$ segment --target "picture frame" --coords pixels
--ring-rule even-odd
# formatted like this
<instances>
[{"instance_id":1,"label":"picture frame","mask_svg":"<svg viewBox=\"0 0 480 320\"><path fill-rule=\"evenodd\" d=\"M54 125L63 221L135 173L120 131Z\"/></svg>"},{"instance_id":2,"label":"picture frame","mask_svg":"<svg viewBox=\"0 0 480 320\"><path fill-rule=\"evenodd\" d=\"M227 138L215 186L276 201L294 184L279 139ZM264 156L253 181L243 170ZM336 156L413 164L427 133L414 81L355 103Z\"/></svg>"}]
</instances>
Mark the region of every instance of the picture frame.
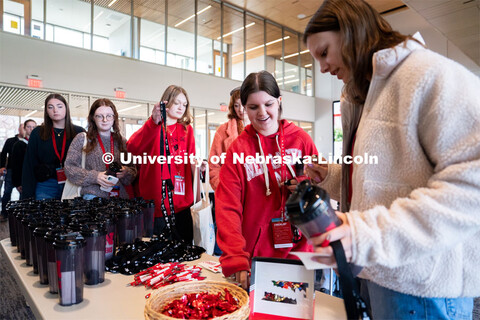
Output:
<instances>
[{"instance_id":1,"label":"picture frame","mask_svg":"<svg viewBox=\"0 0 480 320\"><path fill-rule=\"evenodd\" d=\"M314 288L315 274L315 270L307 270L304 266L301 261L297 260L273 258L255 257L252 261L250 293L250 319L256 320L261 319L278 319L282 320L295 319L313 319L314 315L315 292Z\"/></svg>"}]
</instances>

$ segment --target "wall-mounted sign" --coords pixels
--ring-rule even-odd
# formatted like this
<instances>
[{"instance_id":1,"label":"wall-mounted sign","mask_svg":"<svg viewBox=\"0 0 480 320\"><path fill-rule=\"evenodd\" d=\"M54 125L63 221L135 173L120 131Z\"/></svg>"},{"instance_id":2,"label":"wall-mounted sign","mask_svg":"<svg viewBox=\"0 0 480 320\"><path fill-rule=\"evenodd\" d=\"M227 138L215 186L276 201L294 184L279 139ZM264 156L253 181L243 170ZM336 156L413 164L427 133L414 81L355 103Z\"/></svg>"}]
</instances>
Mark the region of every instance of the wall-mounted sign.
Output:
<instances>
[{"instance_id":1,"label":"wall-mounted sign","mask_svg":"<svg viewBox=\"0 0 480 320\"><path fill-rule=\"evenodd\" d=\"M42 86L42 79L37 75L28 75L27 78L27 83L28 87L39 88L43 87Z\"/></svg>"},{"instance_id":2,"label":"wall-mounted sign","mask_svg":"<svg viewBox=\"0 0 480 320\"><path fill-rule=\"evenodd\" d=\"M119 99L124 99L126 95L126 92L122 89L124 88L118 87L116 88L114 88L115 93L115 97Z\"/></svg>"}]
</instances>

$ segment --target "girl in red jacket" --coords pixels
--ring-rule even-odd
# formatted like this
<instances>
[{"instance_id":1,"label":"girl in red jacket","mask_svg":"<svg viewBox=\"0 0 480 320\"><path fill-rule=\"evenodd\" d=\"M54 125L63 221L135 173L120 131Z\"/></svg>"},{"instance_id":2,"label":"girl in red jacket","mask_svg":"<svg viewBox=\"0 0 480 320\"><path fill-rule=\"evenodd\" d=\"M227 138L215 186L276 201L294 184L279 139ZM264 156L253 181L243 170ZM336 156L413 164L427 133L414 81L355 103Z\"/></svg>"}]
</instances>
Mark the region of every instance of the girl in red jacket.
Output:
<instances>
[{"instance_id":1,"label":"girl in red jacket","mask_svg":"<svg viewBox=\"0 0 480 320\"><path fill-rule=\"evenodd\" d=\"M237 281L241 282L243 289L248 287L248 274L251 264L251 259L256 256L286 258L294 258L289 255L290 251L312 251L304 236L295 237L289 222L286 221L284 209L286 200L290 192L284 182L295 178L295 173L288 161L280 163L268 157L288 157L297 158L318 153L310 136L300 128L285 120L280 120L282 110L280 90L273 76L265 71L257 73L251 73L244 81L241 87L241 102L245 106L248 117L251 123L232 144L228 150L226 160L220 171L220 182L216 191L216 214L218 230L217 238L219 246L223 253L220 259L224 276L235 275ZM258 157L255 161L247 161L247 156ZM262 161L262 157L271 159L271 161Z\"/></svg>"},{"instance_id":2,"label":"girl in red jacket","mask_svg":"<svg viewBox=\"0 0 480 320\"><path fill-rule=\"evenodd\" d=\"M192 220L189 207L193 204L193 179L191 162L182 160L180 164L176 161L170 161L170 168L165 164L153 163L142 164L138 166L139 172L138 177L137 194L145 199L155 199L155 222L154 233L159 234L165 226L165 221L159 217L172 214L169 198L172 197L176 223L176 228L180 235L187 243L191 243L193 239L193 233ZM186 155L195 154L195 145L193 129L191 125L192 117L189 110L190 105L187 93L182 87L171 85L164 92L161 101L168 101L166 105L166 123L167 133L163 132L164 142L166 137L171 156L181 156L183 160ZM161 136L163 122L160 110L160 104L156 104L152 112L152 115L139 130L132 135L127 144L128 151L134 155L141 155L145 153L149 156L160 156ZM170 178L174 189L169 193L162 195L162 187L164 183L167 191L168 187L166 182ZM163 155L166 155L166 146L163 142ZM164 205L162 209L162 200Z\"/></svg>"}]
</instances>

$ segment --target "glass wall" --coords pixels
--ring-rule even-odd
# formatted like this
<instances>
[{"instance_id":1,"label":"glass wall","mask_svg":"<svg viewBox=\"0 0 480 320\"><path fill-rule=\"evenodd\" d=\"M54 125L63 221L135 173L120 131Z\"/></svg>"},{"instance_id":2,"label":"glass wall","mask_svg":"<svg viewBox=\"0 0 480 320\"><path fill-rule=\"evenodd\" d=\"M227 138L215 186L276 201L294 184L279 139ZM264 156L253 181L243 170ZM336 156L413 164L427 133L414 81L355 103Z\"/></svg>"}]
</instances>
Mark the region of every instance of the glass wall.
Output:
<instances>
[{"instance_id":1,"label":"glass wall","mask_svg":"<svg viewBox=\"0 0 480 320\"><path fill-rule=\"evenodd\" d=\"M197 67L196 71L201 73L221 75L222 71L222 63L219 58L221 53L221 37L217 41L217 39L221 34L221 7L219 3L209 0L198 0L198 8L208 8L203 13L198 16L198 23L197 30L198 34L197 41ZM223 52L227 51L224 48ZM217 60L214 62L214 57Z\"/></svg>"},{"instance_id":2,"label":"glass wall","mask_svg":"<svg viewBox=\"0 0 480 320\"><path fill-rule=\"evenodd\" d=\"M281 63L278 63L282 57L282 31L281 27L272 24L267 22L266 25L266 43L268 44L266 47L266 70L272 73L276 79L279 86L282 87L283 68Z\"/></svg>"},{"instance_id":3,"label":"glass wall","mask_svg":"<svg viewBox=\"0 0 480 320\"><path fill-rule=\"evenodd\" d=\"M166 34L165 25L165 12L166 0L158 0L155 5L149 5L149 2L140 3L135 5L134 10L134 16L138 18L139 24L140 36L139 59L142 60L160 64L166 64L165 45Z\"/></svg>"},{"instance_id":4,"label":"glass wall","mask_svg":"<svg viewBox=\"0 0 480 320\"><path fill-rule=\"evenodd\" d=\"M306 46L300 38L300 51L301 81L301 89L300 93L310 96L313 96L313 58L306 47Z\"/></svg>"},{"instance_id":5,"label":"glass wall","mask_svg":"<svg viewBox=\"0 0 480 320\"><path fill-rule=\"evenodd\" d=\"M227 65L228 71L225 76L235 80L243 81L244 77L244 32L248 31L248 29L254 25L244 25L243 17L243 13L226 5L224 7L223 32L224 36L223 41L227 46L228 50L227 51L228 60Z\"/></svg>"},{"instance_id":6,"label":"glass wall","mask_svg":"<svg viewBox=\"0 0 480 320\"><path fill-rule=\"evenodd\" d=\"M334 152L333 156L340 156L342 155L343 143L343 132L341 120L341 114L340 101L334 101L333 104L333 136L334 140L333 142L334 148Z\"/></svg>"},{"instance_id":7,"label":"glass wall","mask_svg":"<svg viewBox=\"0 0 480 320\"><path fill-rule=\"evenodd\" d=\"M284 90L295 92L300 92L300 79L299 58L299 54L298 47L299 49L298 37L296 33L292 33L288 31L285 31L284 34L289 39L285 40L284 53L284 57L281 59L284 63L284 72L285 72L282 83Z\"/></svg>"},{"instance_id":8,"label":"glass wall","mask_svg":"<svg viewBox=\"0 0 480 320\"><path fill-rule=\"evenodd\" d=\"M194 71L195 67L195 1L187 0L168 0L168 26L167 49L167 65L178 68ZM198 9L197 14L201 19L203 11L199 13L207 7L202 4L202 7Z\"/></svg>"},{"instance_id":9,"label":"glass wall","mask_svg":"<svg viewBox=\"0 0 480 320\"><path fill-rule=\"evenodd\" d=\"M145 0L141 1L127 0L30 0L23 3L10 0L1 0L4 8L2 30L8 32L22 34L63 44L141 60L241 81L250 73L266 69L273 74L282 89L313 96L312 71L312 59L299 39L300 33L253 14L231 4L214 0Z\"/></svg>"},{"instance_id":10,"label":"glass wall","mask_svg":"<svg viewBox=\"0 0 480 320\"><path fill-rule=\"evenodd\" d=\"M265 52L264 31L264 21L254 17L247 14L246 17L246 25L252 25L246 31L247 38L246 45L246 71L245 76L253 72L257 72L265 69L265 57L264 50Z\"/></svg>"},{"instance_id":11,"label":"glass wall","mask_svg":"<svg viewBox=\"0 0 480 320\"><path fill-rule=\"evenodd\" d=\"M95 0L93 24L94 28L93 37L93 50L117 55L121 56L132 57L131 46L131 18L130 14L131 10L131 5L130 0L122 0L106 2L103 0Z\"/></svg>"},{"instance_id":12,"label":"glass wall","mask_svg":"<svg viewBox=\"0 0 480 320\"><path fill-rule=\"evenodd\" d=\"M3 1L3 6L4 10L3 17L3 30L7 32L24 35L24 31L25 27L24 22L24 4L8 0L0 0Z\"/></svg>"},{"instance_id":13,"label":"glass wall","mask_svg":"<svg viewBox=\"0 0 480 320\"><path fill-rule=\"evenodd\" d=\"M32 37L40 39L44 39L44 1L42 0L32 0L31 2L32 10L32 14L31 35Z\"/></svg>"}]
</instances>

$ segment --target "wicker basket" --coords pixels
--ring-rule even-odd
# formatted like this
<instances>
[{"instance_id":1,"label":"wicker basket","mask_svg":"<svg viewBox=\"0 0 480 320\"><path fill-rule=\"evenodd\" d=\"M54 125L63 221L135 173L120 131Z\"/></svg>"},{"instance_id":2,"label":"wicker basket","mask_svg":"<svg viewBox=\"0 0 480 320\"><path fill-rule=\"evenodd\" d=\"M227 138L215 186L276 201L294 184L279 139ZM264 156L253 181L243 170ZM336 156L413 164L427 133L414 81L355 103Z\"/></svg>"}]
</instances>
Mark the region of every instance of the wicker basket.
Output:
<instances>
[{"instance_id":1,"label":"wicker basket","mask_svg":"<svg viewBox=\"0 0 480 320\"><path fill-rule=\"evenodd\" d=\"M227 282L213 281L195 281L191 282L181 282L163 287L155 291L147 301L144 311L145 320L172 320L176 319L163 314L159 311L163 309L166 305L176 299L180 298L185 294L204 292L208 292L211 294L224 293L224 288L227 288L234 298L238 299L240 308L234 312L223 316L214 318L216 320L243 320L248 318L249 314L249 298L247 293L241 288Z\"/></svg>"}]
</instances>

